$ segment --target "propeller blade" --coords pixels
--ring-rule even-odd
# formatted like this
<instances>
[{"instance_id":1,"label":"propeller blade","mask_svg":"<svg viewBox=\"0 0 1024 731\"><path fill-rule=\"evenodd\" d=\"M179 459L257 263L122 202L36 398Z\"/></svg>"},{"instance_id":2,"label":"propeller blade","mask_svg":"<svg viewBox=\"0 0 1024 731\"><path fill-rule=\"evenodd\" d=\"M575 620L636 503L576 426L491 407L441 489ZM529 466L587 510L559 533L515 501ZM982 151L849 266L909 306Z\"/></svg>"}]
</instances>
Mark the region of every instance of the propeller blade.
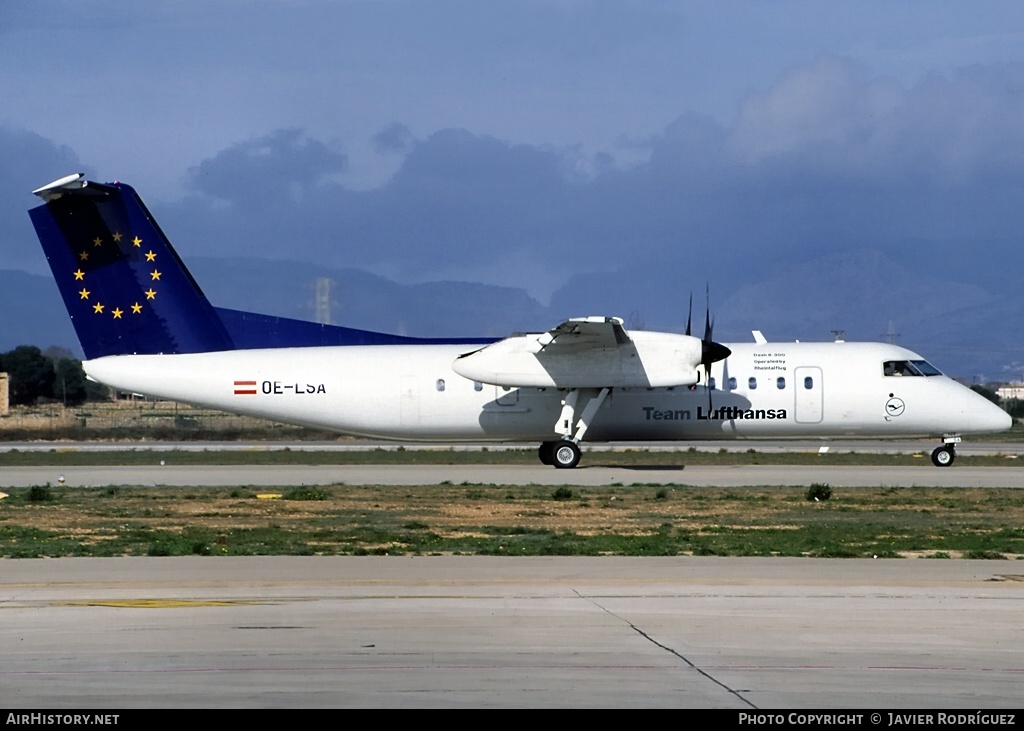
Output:
<instances>
[{"instance_id":1,"label":"propeller blade","mask_svg":"<svg viewBox=\"0 0 1024 731\"><path fill-rule=\"evenodd\" d=\"M705 384L707 389L709 414L713 409L710 369L712 364L723 360L731 355L731 351L728 347L713 341L714 320L710 316L710 302L709 285L706 285L706 306L705 333L701 343L701 359L700 364L704 367Z\"/></svg>"},{"instance_id":2,"label":"propeller blade","mask_svg":"<svg viewBox=\"0 0 1024 731\"><path fill-rule=\"evenodd\" d=\"M713 335L714 321L710 316L710 305L709 286L706 291L706 309L705 332L702 342L701 363L705 368L706 376L708 381L710 377L710 366L714 363L725 359L731 354L731 350L725 346L713 341Z\"/></svg>"},{"instance_id":3,"label":"propeller blade","mask_svg":"<svg viewBox=\"0 0 1024 731\"><path fill-rule=\"evenodd\" d=\"M689 305L687 321L685 333L689 337L691 334L692 307L692 291L689 300Z\"/></svg>"}]
</instances>

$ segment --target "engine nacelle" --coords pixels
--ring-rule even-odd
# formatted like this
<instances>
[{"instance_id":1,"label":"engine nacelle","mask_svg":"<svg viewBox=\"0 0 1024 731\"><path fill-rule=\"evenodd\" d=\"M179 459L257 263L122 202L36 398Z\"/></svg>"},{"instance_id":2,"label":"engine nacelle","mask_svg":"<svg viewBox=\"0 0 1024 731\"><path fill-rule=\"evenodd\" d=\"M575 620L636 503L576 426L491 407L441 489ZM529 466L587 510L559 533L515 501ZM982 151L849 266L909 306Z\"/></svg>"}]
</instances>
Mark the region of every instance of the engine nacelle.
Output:
<instances>
[{"instance_id":1,"label":"engine nacelle","mask_svg":"<svg viewBox=\"0 0 1024 731\"><path fill-rule=\"evenodd\" d=\"M453 370L467 379L505 387L530 387L567 389L580 388L666 387L691 385L698 382L702 348L700 338L672 333L631 331L628 342L607 346L595 346L587 341L575 342L552 341L550 333L529 334L510 337L458 358L453 363Z\"/></svg>"}]
</instances>

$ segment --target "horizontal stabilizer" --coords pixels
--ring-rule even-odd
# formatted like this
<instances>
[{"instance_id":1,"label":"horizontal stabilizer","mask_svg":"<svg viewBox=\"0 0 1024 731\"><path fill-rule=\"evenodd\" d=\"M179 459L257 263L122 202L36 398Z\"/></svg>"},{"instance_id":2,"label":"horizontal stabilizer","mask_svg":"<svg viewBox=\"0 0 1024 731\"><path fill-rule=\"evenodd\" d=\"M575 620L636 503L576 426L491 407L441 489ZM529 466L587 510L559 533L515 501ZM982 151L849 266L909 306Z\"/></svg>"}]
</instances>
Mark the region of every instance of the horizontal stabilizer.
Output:
<instances>
[{"instance_id":1,"label":"horizontal stabilizer","mask_svg":"<svg viewBox=\"0 0 1024 731\"><path fill-rule=\"evenodd\" d=\"M45 202L49 202L58 198L68 192L80 191L90 184L85 178L84 173L76 173L56 180L33 191L33 194L42 198Z\"/></svg>"}]
</instances>

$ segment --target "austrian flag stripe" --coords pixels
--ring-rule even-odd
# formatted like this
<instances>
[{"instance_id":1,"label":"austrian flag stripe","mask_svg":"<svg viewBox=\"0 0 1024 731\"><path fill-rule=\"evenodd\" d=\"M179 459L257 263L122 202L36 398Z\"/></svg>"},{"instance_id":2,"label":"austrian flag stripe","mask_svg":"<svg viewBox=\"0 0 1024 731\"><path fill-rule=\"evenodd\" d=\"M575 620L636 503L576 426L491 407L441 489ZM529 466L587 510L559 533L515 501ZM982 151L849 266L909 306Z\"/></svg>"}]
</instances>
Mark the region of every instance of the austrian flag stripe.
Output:
<instances>
[{"instance_id":1,"label":"austrian flag stripe","mask_svg":"<svg viewBox=\"0 0 1024 731\"><path fill-rule=\"evenodd\" d=\"M257 382L254 380L250 381L242 380L234 380L234 395L255 395L257 392L256 388Z\"/></svg>"}]
</instances>

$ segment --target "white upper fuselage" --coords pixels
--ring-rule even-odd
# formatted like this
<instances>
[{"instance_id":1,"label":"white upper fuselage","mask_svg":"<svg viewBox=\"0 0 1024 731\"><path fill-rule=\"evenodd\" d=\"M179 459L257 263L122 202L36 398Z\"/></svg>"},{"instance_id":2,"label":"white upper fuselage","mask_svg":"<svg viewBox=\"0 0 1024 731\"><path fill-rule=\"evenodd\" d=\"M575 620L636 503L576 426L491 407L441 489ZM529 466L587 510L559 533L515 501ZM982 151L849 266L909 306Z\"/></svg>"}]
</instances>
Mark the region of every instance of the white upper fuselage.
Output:
<instances>
[{"instance_id":1,"label":"white upper fuselage","mask_svg":"<svg viewBox=\"0 0 1024 731\"><path fill-rule=\"evenodd\" d=\"M193 354L108 356L83 363L92 378L117 389L348 434L392 439L544 441L556 438L555 426L565 392L556 388L507 388L469 380L453 371L453 363L474 346L417 344L241 350ZM711 410L705 385L650 388L616 387L601 405L587 434L587 441L828 436L937 436L998 431L1011 426L1008 414L947 376L885 375L884 362L922 360L920 356L897 346L872 343L728 343L732 355L712 366Z\"/></svg>"}]
</instances>

